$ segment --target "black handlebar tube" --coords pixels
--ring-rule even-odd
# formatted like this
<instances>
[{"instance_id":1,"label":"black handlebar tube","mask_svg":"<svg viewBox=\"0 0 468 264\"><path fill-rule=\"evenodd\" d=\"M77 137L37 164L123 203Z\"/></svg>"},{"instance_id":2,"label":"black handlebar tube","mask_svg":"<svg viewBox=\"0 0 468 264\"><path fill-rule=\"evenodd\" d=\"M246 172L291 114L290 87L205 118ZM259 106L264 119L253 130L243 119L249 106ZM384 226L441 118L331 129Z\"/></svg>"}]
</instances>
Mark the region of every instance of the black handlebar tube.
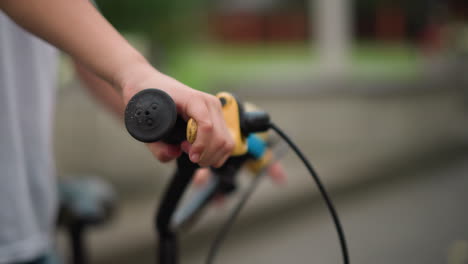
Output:
<instances>
[{"instance_id":1,"label":"black handlebar tube","mask_svg":"<svg viewBox=\"0 0 468 264\"><path fill-rule=\"evenodd\" d=\"M178 248L176 234L171 228L171 220L177 206L182 196L192 179L195 171L199 166L191 162L187 154L183 153L182 156L177 159L177 169L163 197L158 211L156 216L155 223L159 233L158 262L156 263L167 264L178 264Z\"/></svg>"},{"instance_id":2,"label":"black handlebar tube","mask_svg":"<svg viewBox=\"0 0 468 264\"><path fill-rule=\"evenodd\" d=\"M158 264L175 264L179 263L178 256L178 243L176 233L172 228L171 221L178 205L184 193L192 179L195 171L200 166L191 162L187 154L183 153L177 160L177 168L175 173L171 180L161 201L157 214L155 218L156 222L155 224L158 230L159 241L158 254ZM216 189L216 193L226 194L236 190L235 176L244 163L249 157L247 154L239 157L229 159L221 168L212 170L221 178Z\"/></svg>"},{"instance_id":3,"label":"black handlebar tube","mask_svg":"<svg viewBox=\"0 0 468 264\"><path fill-rule=\"evenodd\" d=\"M178 222L174 227L174 229L179 230L184 229L192 224L198 216L211 201L218 195L228 195L235 191L237 188L236 176L246 161L252 158L250 155L246 154L241 156L229 158L222 167L218 168L211 168L212 176L217 178L216 179L215 187L214 187L211 192L207 193L205 198L199 202L199 204L195 207L191 213L187 215Z\"/></svg>"},{"instance_id":4,"label":"black handlebar tube","mask_svg":"<svg viewBox=\"0 0 468 264\"><path fill-rule=\"evenodd\" d=\"M246 154L241 156L235 157L230 157L221 168L212 168L212 171L219 179L216 190L218 194L226 195L236 190L237 186L235 177L244 164L250 157L250 155Z\"/></svg>"}]
</instances>

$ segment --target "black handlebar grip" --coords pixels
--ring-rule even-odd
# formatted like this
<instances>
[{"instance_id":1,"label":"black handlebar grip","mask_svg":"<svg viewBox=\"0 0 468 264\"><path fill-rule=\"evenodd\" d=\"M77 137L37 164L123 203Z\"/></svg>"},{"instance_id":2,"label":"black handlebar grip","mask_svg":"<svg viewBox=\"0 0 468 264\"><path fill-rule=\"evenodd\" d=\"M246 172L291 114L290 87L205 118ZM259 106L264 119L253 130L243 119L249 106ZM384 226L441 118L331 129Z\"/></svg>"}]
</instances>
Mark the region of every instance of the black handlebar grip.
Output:
<instances>
[{"instance_id":1,"label":"black handlebar grip","mask_svg":"<svg viewBox=\"0 0 468 264\"><path fill-rule=\"evenodd\" d=\"M167 93L158 89L145 89L134 95L128 103L125 112L125 125L129 133L137 140L148 143L163 140L169 143L179 143L185 139L185 132L184 121L178 117L175 103Z\"/></svg>"}]
</instances>

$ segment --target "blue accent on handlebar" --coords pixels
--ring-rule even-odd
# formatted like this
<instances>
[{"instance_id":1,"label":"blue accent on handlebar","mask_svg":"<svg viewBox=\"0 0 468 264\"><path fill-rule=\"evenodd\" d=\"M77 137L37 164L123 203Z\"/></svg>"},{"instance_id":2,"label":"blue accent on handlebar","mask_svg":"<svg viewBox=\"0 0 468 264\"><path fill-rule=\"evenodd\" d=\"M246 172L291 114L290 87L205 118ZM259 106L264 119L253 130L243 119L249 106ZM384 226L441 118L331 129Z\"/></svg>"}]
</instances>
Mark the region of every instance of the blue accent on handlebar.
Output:
<instances>
[{"instance_id":1,"label":"blue accent on handlebar","mask_svg":"<svg viewBox=\"0 0 468 264\"><path fill-rule=\"evenodd\" d=\"M252 134L251 134L247 137L248 153L251 154L255 159L259 159L263 157L267 148L265 141L256 135Z\"/></svg>"}]
</instances>

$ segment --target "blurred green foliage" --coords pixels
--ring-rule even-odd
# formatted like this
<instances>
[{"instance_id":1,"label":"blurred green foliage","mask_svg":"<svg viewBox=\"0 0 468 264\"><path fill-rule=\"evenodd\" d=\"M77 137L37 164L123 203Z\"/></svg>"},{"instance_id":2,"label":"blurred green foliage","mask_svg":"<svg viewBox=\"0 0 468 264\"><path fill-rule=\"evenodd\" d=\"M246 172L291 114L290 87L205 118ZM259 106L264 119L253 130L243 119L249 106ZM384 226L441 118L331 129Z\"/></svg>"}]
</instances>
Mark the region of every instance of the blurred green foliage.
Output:
<instances>
[{"instance_id":1,"label":"blurred green foliage","mask_svg":"<svg viewBox=\"0 0 468 264\"><path fill-rule=\"evenodd\" d=\"M100 9L105 16L114 26L120 30L147 34L156 32L157 29L165 29L165 31L174 23L176 19L189 15L205 0L186 0L182 1L162 0L136 0L132 1L124 0L99 0L97 3Z\"/></svg>"},{"instance_id":2,"label":"blurred green foliage","mask_svg":"<svg viewBox=\"0 0 468 264\"><path fill-rule=\"evenodd\" d=\"M169 74L184 83L194 88L210 92L222 90L225 84L240 83L248 83L254 81L266 81L271 82L287 80L293 82L300 80L312 80L320 77L320 63L316 49L307 44L281 45L226 45L207 44L199 46L195 45L178 50L171 59L167 69ZM368 42L361 42L353 46L350 61L352 66L350 70L350 77L354 79L397 80L405 80L418 78L422 65L421 57L414 46L408 44L394 45L387 45Z\"/></svg>"},{"instance_id":3,"label":"blurred green foliage","mask_svg":"<svg viewBox=\"0 0 468 264\"><path fill-rule=\"evenodd\" d=\"M125 0L98 0L97 4L103 14L119 31L140 34L149 40L150 60L160 56L161 53L169 53L171 49L200 32L200 13L205 9L207 0L185 0L181 1L173 0L135 0L131 1Z\"/></svg>"}]
</instances>

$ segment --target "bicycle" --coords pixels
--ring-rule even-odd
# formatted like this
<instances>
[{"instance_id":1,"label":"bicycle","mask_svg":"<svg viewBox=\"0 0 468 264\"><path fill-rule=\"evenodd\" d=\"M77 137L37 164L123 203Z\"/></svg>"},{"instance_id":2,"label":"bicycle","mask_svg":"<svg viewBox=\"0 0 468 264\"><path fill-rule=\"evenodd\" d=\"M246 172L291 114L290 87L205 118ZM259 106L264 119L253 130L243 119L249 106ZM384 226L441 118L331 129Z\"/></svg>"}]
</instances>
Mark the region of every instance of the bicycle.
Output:
<instances>
[{"instance_id":1,"label":"bicycle","mask_svg":"<svg viewBox=\"0 0 468 264\"><path fill-rule=\"evenodd\" d=\"M176 210L181 199L199 166L191 162L187 154L182 154L177 160L176 170L164 194L155 218L155 227L159 241L157 249L158 254L157 263L164 264L179 264L177 234L174 228L179 228L192 221L217 194L229 194L235 190L235 176L242 166L249 160L260 160L265 159L266 145L255 133L264 132L270 129L274 130L289 146L297 155L305 165L318 187L330 212L337 231L343 257L343 263L350 264L346 240L338 215L331 200L313 167L299 149L281 129L271 122L268 113L261 111L247 112L244 108L244 104L231 94L223 92L217 95L221 103L224 117L236 144L232 155L220 169L211 168L212 172L217 176L215 182L210 184L193 204L176 214ZM171 97L162 90L154 89L146 89L136 94L129 102L125 111L125 124L128 131L135 139L147 143L161 141L171 144L179 144L186 140L192 143L196 140L197 123L191 118L187 123L178 115L175 104ZM235 209L217 237L209 253L206 263L211 264L222 241L236 217L259 181L255 180Z\"/></svg>"}]
</instances>

